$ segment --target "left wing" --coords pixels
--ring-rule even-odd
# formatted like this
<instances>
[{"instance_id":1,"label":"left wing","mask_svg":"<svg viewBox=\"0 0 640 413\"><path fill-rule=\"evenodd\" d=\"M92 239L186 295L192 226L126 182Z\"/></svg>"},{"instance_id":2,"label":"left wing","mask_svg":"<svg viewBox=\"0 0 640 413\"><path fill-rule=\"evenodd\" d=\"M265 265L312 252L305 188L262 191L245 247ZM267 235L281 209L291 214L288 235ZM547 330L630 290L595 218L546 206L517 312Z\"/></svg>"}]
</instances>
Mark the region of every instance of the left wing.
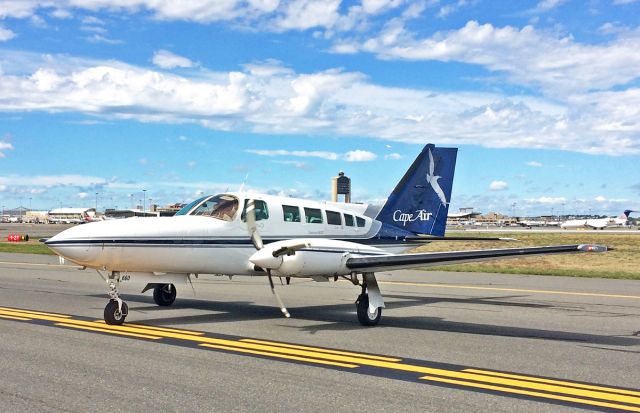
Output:
<instances>
[{"instance_id":1,"label":"left wing","mask_svg":"<svg viewBox=\"0 0 640 413\"><path fill-rule=\"evenodd\" d=\"M581 252L606 252L608 247L594 244L576 244L572 245L565 245L518 248L439 252L404 254L395 254L371 256L353 257L347 259L346 268L363 272L370 272L394 270L399 269L464 263L478 261L485 261L506 258L512 258L535 255Z\"/></svg>"}]
</instances>

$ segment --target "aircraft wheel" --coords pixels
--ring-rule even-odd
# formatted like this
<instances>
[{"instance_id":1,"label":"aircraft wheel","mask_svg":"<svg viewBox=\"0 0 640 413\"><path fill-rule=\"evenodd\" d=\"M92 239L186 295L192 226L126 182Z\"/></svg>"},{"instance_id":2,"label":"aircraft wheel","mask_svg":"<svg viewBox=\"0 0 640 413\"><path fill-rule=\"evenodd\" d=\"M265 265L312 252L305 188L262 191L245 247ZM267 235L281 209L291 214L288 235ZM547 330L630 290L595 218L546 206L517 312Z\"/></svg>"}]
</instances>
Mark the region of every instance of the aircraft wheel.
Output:
<instances>
[{"instance_id":1,"label":"aircraft wheel","mask_svg":"<svg viewBox=\"0 0 640 413\"><path fill-rule=\"evenodd\" d=\"M172 284L161 284L154 287L153 296L155 303L160 306L170 306L175 301L177 293L175 286Z\"/></svg>"},{"instance_id":2,"label":"aircraft wheel","mask_svg":"<svg viewBox=\"0 0 640 413\"><path fill-rule=\"evenodd\" d=\"M365 326L372 326L377 325L381 317L382 308L378 307L374 312L369 312L369 299L368 294L361 294L356 302L358 319L361 324Z\"/></svg>"},{"instance_id":3,"label":"aircraft wheel","mask_svg":"<svg viewBox=\"0 0 640 413\"><path fill-rule=\"evenodd\" d=\"M122 301L122 311L119 310L118 306L118 302L115 300L110 300L107 304L104 310L104 320L106 324L113 325L122 325L125 319L128 314L128 307L126 303Z\"/></svg>"}]
</instances>

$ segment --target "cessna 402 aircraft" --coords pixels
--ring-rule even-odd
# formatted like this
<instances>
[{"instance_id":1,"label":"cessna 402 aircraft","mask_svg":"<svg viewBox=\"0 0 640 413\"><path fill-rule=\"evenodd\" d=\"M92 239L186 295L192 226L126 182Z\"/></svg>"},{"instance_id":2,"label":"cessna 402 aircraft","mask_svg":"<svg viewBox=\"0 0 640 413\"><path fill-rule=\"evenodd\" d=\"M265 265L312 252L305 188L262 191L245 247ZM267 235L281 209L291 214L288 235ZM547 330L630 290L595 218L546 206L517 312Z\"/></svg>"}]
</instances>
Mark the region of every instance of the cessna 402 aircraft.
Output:
<instances>
[{"instance_id":1,"label":"cessna 402 aircraft","mask_svg":"<svg viewBox=\"0 0 640 413\"><path fill-rule=\"evenodd\" d=\"M122 324L128 314L128 306L119 296L118 287L121 281L136 281L146 285L142 292L153 290L154 301L161 306L171 305L176 297L176 284L185 284L200 274L266 276L282 313L289 318L289 314L274 288L273 277L285 278L300 277L322 280L345 278L362 289L356 303L358 320L365 326L377 325L385 305L374 272L519 256L587 251L605 251L606 247L594 245L573 245L404 254L397 253L436 239L443 239L448 211L457 152L457 148L441 148L427 144L377 214L365 205L331 203L249 193L224 193L201 198L186 206L172 218L133 218L90 223L68 229L45 241L46 245L61 257L82 266L95 269L108 284L110 299L104 311L104 321L109 324Z\"/></svg>"}]
</instances>

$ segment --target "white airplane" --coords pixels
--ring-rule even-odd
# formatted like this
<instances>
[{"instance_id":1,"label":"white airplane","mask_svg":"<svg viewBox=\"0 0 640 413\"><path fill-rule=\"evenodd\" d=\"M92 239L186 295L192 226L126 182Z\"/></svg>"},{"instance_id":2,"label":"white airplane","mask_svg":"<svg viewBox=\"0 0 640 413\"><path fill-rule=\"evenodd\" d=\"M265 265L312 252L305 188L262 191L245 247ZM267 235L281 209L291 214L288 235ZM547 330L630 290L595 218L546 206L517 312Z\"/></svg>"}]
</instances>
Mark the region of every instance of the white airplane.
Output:
<instances>
[{"instance_id":1,"label":"white airplane","mask_svg":"<svg viewBox=\"0 0 640 413\"><path fill-rule=\"evenodd\" d=\"M563 229L589 229L602 230L608 227L625 226L628 224L628 220L630 213L638 211L626 210L618 217L613 217L593 219L586 219L568 220L559 225Z\"/></svg>"},{"instance_id":2,"label":"white airplane","mask_svg":"<svg viewBox=\"0 0 640 413\"><path fill-rule=\"evenodd\" d=\"M266 276L282 313L288 318L288 311L276 293L272 277L302 277L322 281L345 279L362 288L356 306L358 319L362 325L377 325L385 305L374 272L528 255L588 251L605 251L606 247L591 245L576 245L404 254L397 253L434 239L443 239L449 204L440 199L450 200L457 149L427 145L416 159L375 217L371 217L373 210L362 205L332 203L240 192L219 194L201 198L186 206L172 218L133 218L90 223L66 230L43 242L61 257L82 266L95 269L108 284L110 299L104 310L104 321L109 324L123 324L129 308L119 296L118 288L121 282L136 281L144 285L142 292L153 289L153 300L160 306L172 305L176 297L175 283L190 283L192 275L207 274ZM432 184L437 176L438 190Z\"/></svg>"}]
</instances>

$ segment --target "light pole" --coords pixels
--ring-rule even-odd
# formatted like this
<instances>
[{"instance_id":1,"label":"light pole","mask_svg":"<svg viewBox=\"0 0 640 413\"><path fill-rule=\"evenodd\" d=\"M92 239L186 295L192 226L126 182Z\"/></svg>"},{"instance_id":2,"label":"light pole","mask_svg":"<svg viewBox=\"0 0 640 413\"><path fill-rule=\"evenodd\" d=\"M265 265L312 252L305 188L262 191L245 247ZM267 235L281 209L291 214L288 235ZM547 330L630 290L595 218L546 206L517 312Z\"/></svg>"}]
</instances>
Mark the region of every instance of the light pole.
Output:
<instances>
[{"instance_id":1,"label":"light pole","mask_svg":"<svg viewBox=\"0 0 640 413\"><path fill-rule=\"evenodd\" d=\"M143 212L147 211L146 210L146 189L143 189Z\"/></svg>"},{"instance_id":2,"label":"light pole","mask_svg":"<svg viewBox=\"0 0 640 413\"><path fill-rule=\"evenodd\" d=\"M32 209L32 199L33 198L29 197L29 211L33 210Z\"/></svg>"},{"instance_id":3,"label":"light pole","mask_svg":"<svg viewBox=\"0 0 640 413\"><path fill-rule=\"evenodd\" d=\"M98 194L100 193L96 192L95 195L95 210L96 214L98 210Z\"/></svg>"},{"instance_id":4,"label":"light pole","mask_svg":"<svg viewBox=\"0 0 640 413\"><path fill-rule=\"evenodd\" d=\"M134 209L134 207L133 194L129 194L130 201L131 207L131 209Z\"/></svg>"}]
</instances>

